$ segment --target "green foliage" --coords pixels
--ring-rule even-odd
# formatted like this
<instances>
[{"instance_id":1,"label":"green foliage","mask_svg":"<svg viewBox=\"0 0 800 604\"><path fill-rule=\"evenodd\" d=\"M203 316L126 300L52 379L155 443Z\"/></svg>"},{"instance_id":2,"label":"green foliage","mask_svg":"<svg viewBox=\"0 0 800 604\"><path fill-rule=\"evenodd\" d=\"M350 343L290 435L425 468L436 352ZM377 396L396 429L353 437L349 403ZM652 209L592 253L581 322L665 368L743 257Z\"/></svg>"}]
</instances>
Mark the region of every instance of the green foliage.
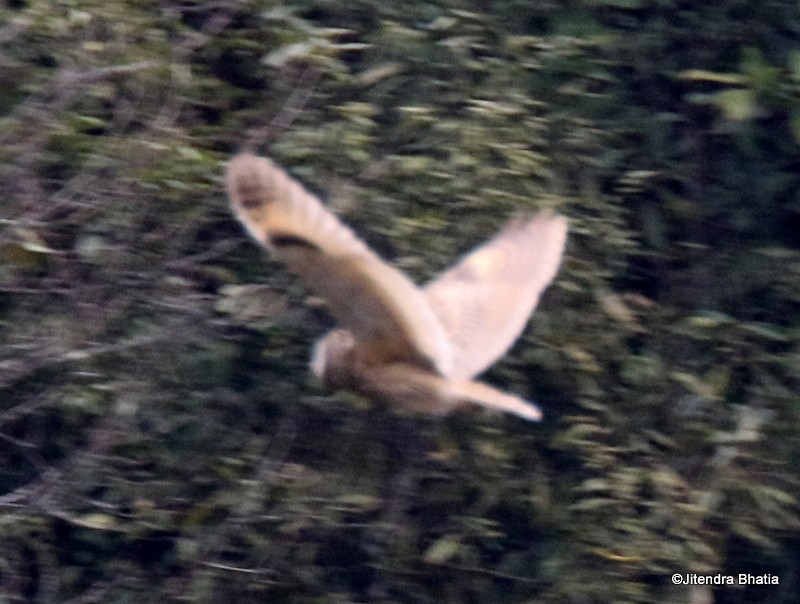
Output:
<instances>
[{"instance_id":1,"label":"green foliage","mask_svg":"<svg viewBox=\"0 0 800 604\"><path fill-rule=\"evenodd\" d=\"M671 584L672 573L776 573L781 586L713 590L717 601L796 601L800 361L800 181L800 9L790 1L689 3L676 1L412 2L305 0L230 2L29 0L0 7L0 597L1 601L168 602L681 602L710 595L699 588ZM244 144L269 154L327 199L372 245L421 282L492 233L513 213L551 206L571 217L568 257L527 335L486 379L542 403L547 418L540 427L482 414L434 421L321 390L306 374L307 346L331 324L314 299L248 242L229 214L221 186L225 160Z\"/></svg>"}]
</instances>

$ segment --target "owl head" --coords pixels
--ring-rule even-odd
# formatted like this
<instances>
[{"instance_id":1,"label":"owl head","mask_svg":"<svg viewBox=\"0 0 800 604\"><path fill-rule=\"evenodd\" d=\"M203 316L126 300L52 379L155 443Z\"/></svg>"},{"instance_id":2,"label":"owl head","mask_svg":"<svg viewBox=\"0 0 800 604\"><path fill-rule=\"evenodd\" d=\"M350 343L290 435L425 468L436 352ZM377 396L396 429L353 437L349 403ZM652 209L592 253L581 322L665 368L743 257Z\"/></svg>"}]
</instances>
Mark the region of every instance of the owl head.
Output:
<instances>
[{"instance_id":1,"label":"owl head","mask_svg":"<svg viewBox=\"0 0 800 604\"><path fill-rule=\"evenodd\" d=\"M355 350L355 339L349 331L337 329L328 333L315 344L310 365L311 372L328 387L335 389L352 388Z\"/></svg>"}]
</instances>

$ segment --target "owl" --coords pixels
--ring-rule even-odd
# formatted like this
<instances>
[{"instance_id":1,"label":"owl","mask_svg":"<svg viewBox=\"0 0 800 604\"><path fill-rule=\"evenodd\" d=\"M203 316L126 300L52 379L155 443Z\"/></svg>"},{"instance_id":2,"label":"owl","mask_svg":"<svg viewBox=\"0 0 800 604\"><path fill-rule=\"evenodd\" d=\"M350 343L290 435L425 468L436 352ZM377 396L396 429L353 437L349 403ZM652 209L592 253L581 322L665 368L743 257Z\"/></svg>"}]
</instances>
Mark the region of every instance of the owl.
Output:
<instances>
[{"instance_id":1,"label":"owl","mask_svg":"<svg viewBox=\"0 0 800 604\"><path fill-rule=\"evenodd\" d=\"M548 211L510 222L502 231L421 288L399 270L383 260L317 199L271 160L245 153L234 157L227 168L226 185L233 212L253 238L276 257L311 290L323 298L340 327L329 332L315 344L309 369L330 388L350 390L367 397L427 414L444 415L461 408L479 406L538 422L543 414L535 404L474 379L509 349L523 330L544 289L555 277L564 249L568 229L566 218Z\"/></svg>"}]
</instances>

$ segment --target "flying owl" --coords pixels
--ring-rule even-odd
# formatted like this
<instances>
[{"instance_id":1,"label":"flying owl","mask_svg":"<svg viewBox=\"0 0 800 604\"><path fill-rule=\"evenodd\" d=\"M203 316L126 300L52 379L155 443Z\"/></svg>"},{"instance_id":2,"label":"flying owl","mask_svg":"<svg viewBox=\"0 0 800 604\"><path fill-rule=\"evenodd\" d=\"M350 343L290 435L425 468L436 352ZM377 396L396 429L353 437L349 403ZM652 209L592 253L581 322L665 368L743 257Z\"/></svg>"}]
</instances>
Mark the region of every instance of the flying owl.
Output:
<instances>
[{"instance_id":1,"label":"flying owl","mask_svg":"<svg viewBox=\"0 0 800 604\"><path fill-rule=\"evenodd\" d=\"M243 153L230 161L225 182L234 213L255 240L286 265L311 290L325 299L341 328L332 330L315 344L310 369L330 388L351 390L368 397L428 414L443 415L460 408L475 405L514 414L531 421L541 420L542 412L536 405L473 379L501 357L519 336L545 288L555 277L566 242L567 224L565 217L546 211L525 219L514 220L493 238L476 249L425 286L418 287L403 273L384 261L317 199L271 160Z\"/></svg>"}]
</instances>

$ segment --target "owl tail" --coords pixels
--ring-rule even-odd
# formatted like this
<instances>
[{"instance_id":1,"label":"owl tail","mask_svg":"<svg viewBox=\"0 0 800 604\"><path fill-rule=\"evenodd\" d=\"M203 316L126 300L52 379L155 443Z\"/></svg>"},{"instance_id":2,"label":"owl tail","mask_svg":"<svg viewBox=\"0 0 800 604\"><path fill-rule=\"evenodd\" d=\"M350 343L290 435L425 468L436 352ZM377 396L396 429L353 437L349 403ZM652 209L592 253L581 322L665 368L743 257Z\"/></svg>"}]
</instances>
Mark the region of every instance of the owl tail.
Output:
<instances>
[{"instance_id":1,"label":"owl tail","mask_svg":"<svg viewBox=\"0 0 800 604\"><path fill-rule=\"evenodd\" d=\"M539 407L518 397L505 393L483 383L474 381L465 381L455 380L448 383L447 388L447 394L452 398L469 403L476 404L490 410L511 413L530 421L541 421L543 414Z\"/></svg>"}]
</instances>

